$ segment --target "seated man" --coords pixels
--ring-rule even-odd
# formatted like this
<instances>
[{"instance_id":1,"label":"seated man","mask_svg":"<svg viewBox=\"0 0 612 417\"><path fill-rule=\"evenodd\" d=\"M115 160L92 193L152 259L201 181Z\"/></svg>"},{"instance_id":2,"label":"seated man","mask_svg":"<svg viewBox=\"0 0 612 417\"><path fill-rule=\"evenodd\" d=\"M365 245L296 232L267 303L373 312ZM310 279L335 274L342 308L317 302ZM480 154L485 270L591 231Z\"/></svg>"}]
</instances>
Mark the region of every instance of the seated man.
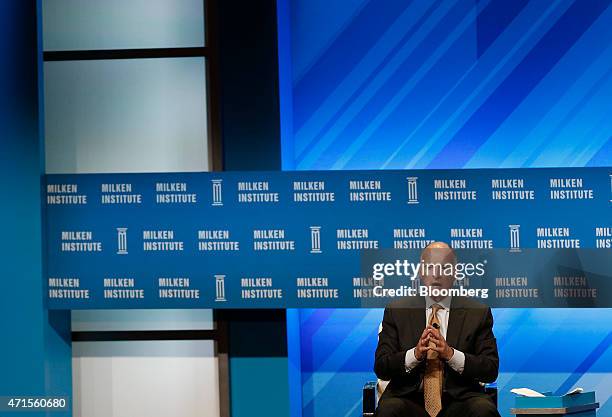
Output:
<instances>
[{"instance_id":1,"label":"seated man","mask_svg":"<svg viewBox=\"0 0 612 417\"><path fill-rule=\"evenodd\" d=\"M500 416L493 402L483 391L480 382L493 382L497 379L499 362L496 340L492 331L493 320L490 308L480 302L464 297L431 298L427 297L405 297L389 304L385 310L375 358L374 370L379 379L390 381L381 398L376 413L377 417L410 417L414 416L431 417ZM420 259L426 264L433 265L456 264L456 254L446 243L434 242L424 249ZM431 288L450 289L454 282L454 275L441 273L442 268L427 268L421 274L421 283Z\"/></svg>"}]
</instances>

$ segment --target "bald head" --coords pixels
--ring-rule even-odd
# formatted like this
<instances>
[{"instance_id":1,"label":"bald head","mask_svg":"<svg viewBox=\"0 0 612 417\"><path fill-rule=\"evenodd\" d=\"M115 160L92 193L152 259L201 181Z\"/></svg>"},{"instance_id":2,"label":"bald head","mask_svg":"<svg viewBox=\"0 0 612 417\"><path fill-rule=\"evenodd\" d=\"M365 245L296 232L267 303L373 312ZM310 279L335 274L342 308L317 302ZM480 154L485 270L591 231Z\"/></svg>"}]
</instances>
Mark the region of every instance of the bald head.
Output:
<instances>
[{"instance_id":1,"label":"bald head","mask_svg":"<svg viewBox=\"0 0 612 417\"><path fill-rule=\"evenodd\" d=\"M423 264L423 268L421 271L421 280L424 285L431 288L446 289L452 288L455 278L452 272L457 261L456 255L453 249L445 242L433 242L424 249L421 254L421 260ZM447 268L448 265L452 265L451 269Z\"/></svg>"},{"instance_id":2,"label":"bald head","mask_svg":"<svg viewBox=\"0 0 612 417\"><path fill-rule=\"evenodd\" d=\"M443 242L432 242L422 250L420 259L425 262L436 263L438 262L447 263L449 262L455 264L457 259L454 251L447 243Z\"/></svg>"}]
</instances>

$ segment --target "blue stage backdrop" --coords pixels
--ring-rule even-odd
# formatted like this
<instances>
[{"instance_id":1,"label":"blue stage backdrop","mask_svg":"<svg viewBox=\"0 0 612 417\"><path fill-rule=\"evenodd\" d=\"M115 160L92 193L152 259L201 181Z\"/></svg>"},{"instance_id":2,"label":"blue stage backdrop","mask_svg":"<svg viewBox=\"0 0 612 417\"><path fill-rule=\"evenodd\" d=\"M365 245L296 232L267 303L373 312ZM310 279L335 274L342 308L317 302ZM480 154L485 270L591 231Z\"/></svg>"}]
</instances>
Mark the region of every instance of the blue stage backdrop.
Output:
<instances>
[{"instance_id":1,"label":"blue stage backdrop","mask_svg":"<svg viewBox=\"0 0 612 417\"><path fill-rule=\"evenodd\" d=\"M445 240L458 252L457 289L494 307L612 307L612 170L605 168L553 168L549 169L266 172L50 175L46 177L48 299L50 308L162 308L207 307L223 308L346 307L384 307L391 299L420 289L414 268L419 266L420 251L433 241Z\"/></svg>"},{"instance_id":2,"label":"blue stage backdrop","mask_svg":"<svg viewBox=\"0 0 612 417\"><path fill-rule=\"evenodd\" d=\"M395 0L305 1L279 0L279 51L283 160L284 169L509 168L612 166L612 125L610 98L612 94L612 8L609 0L514 1L494 0L415 1ZM495 327L501 354L500 411L509 416L512 387L523 386L560 392L577 385L596 390L602 406L598 415L612 416L612 352L611 309L590 310L494 309ZM359 416L361 384L372 379L372 362L381 310L290 310L290 315L301 330L291 333L290 360L296 383L292 386L292 412L294 417ZM462 212L448 213L458 219Z\"/></svg>"}]
</instances>

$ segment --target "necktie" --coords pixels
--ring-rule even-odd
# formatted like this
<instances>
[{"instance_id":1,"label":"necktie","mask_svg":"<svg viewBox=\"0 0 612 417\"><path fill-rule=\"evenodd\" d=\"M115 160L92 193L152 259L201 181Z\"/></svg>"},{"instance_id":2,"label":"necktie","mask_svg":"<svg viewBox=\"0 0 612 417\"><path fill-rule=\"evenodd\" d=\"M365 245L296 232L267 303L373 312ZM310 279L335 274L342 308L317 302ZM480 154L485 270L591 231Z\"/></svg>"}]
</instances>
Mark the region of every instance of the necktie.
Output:
<instances>
[{"instance_id":1,"label":"necktie","mask_svg":"<svg viewBox=\"0 0 612 417\"><path fill-rule=\"evenodd\" d=\"M438 357L438 352L430 350L427 354L425 372L423 381L424 399L425 410L432 417L436 417L442 407L441 403L443 374L443 365L441 361ZM432 307L432 312L428 321L430 325L436 324L441 325L436 314L442 307L435 303ZM430 341L428 346L433 347L434 343Z\"/></svg>"}]
</instances>

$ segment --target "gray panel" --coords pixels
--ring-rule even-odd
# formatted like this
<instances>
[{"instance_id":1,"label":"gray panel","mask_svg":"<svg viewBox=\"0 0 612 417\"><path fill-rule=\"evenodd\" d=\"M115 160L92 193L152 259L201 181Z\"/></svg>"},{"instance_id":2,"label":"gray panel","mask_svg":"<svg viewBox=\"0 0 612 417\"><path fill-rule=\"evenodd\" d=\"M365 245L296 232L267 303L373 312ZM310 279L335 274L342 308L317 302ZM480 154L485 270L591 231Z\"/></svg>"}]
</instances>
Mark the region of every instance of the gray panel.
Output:
<instances>
[{"instance_id":1,"label":"gray panel","mask_svg":"<svg viewBox=\"0 0 612 417\"><path fill-rule=\"evenodd\" d=\"M187 309L183 310L173 309L159 310L152 309L148 310L72 310L72 331L116 331L139 330L214 330L213 312L209 309Z\"/></svg>"},{"instance_id":2,"label":"gray panel","mask_svg":"<svg viewBox=\"0 0 612 417\"><path fill-rule=\"evenodd\" d=\"M124 341L102 342L74 342L72 345L72 352L73 358L80 357L150 357L170 357L175 358L186 357L195 357L214 358L215 354L214 341L210 340L184 341Z\"/></svg>"},{"instance_id":3,"label":"gray panel","mask_svg":"<svg viewBox=\"0 0 612 417\"><path fill-rule=\"evenodd\" d=\"M48 173L171 172L207 171L208 167L205 58L174 58L74 61L53 61L44 63L44 98L46 167Z\"/></svg>"},{"instance_id":4,"label":"gray panel","mask_svg":"<svg viewBox=\"0 0 612 417\"><path fill-rule=\"evenodd\" d=\"M43 43L45 51L60 50L127 49L140 48L192 47L204 46L204 0L42 0L43 20Z\"/></svg>"}]
</instances>

